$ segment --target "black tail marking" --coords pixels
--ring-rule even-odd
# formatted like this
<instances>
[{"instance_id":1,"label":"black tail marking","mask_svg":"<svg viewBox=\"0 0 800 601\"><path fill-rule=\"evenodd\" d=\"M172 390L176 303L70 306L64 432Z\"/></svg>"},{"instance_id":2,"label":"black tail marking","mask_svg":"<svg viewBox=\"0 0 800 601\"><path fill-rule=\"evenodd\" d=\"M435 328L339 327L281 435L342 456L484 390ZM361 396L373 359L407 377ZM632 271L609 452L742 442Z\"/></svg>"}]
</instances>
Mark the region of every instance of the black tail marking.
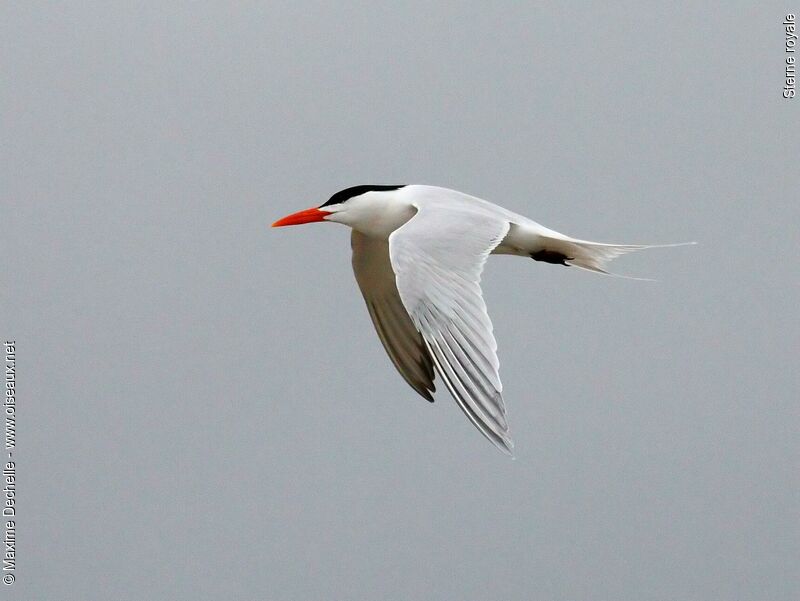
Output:
<instances>
[{"instance_id":1,"label":"black tail marking","mask_svg":"<svg viewBox=\"0 0 800 601\"><path fill-rule=\"evenodd\" d=\"M566 262L574 259L573 257L569 257L561 252L543 249L530 254L531 258L535 260L559 265L569 266Z\"/></svg>"}]
</instances>

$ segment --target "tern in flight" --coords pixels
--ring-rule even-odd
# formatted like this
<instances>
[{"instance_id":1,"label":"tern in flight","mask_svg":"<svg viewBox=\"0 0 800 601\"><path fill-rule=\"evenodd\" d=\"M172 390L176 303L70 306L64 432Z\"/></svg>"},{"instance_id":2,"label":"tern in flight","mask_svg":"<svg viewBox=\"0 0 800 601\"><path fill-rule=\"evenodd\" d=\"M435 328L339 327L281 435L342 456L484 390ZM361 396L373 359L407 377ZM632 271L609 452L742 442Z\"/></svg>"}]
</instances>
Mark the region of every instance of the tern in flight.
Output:
<instances>
[{"instance_id":1,"label":"tern in flight","mask_svg":"<svg viewBox=\"0 0 800 601\"><path fill-rule=\"evenodd\" d=\"M605 264L622 254L653 246L598 243L569 237L487 201L454 190L426 185L361 185L337 192L325 204L286 216L272 224L276 227L326 221L351 226L352 266L377 334L396 369L415 391L433 403L435 370L470 422L501 451L511 456L513 447L503 402L496 343L480 286L481 274L489 253L517 255L552 264L575 267L608 275Z\"/></svg>"}]
</instances>

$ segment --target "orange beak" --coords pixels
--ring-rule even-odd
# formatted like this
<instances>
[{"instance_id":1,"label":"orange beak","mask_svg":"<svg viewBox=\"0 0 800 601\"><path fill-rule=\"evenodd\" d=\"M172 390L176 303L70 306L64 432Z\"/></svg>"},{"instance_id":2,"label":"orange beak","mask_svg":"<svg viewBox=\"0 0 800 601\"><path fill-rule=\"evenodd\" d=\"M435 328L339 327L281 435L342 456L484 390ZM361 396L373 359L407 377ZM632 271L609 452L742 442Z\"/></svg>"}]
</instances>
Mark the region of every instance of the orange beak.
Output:
<instances>
[{"instance_id":1,"label":"orange beak","mask_svg":"<svg viewBox=\"0 0 800 601\"><path fill-rule=\"evenodd\" d=\"M291 214L273 223L271 227L278 227L303 224L307 223L323 221L325 216L326 216L332 213L316 208L310 208L308 209Z\"/></svg>"}]
</instances>

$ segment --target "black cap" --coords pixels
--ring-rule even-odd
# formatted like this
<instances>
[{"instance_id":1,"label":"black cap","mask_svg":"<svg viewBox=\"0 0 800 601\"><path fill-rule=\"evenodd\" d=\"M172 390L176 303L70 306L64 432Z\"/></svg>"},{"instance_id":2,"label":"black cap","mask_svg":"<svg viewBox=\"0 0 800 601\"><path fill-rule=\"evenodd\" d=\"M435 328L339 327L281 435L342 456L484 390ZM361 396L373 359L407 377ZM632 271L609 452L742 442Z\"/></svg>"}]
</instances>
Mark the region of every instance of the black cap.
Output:
<instances>
[{"instance_id":1,"label":"black cap","mask_svg":"<svg viewBox=\"0 0 800 601\"><path fill-rule=\"evenodd\" d=\"M403 185L359 185L342 190L336 193L327 201L321 207L342 203L353 197L358 196L373 191L387 191L396 190L405 186Z\"/></svg>"}]
</instances>

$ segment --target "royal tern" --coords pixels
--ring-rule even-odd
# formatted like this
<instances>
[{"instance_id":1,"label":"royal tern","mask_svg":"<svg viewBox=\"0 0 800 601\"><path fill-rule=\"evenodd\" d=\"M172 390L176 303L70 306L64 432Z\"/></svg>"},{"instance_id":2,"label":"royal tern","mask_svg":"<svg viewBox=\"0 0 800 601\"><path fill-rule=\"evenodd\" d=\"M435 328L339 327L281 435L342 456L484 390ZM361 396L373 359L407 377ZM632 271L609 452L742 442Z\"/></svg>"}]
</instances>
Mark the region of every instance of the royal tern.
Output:
<instances>
[{"instance_id":1,"label":"royal tern","mask_svg":"<svg viewBox=\"0 0 800 601\"><path fill-rule=\"evenodd\" d=\"M552 264L577 267L607 275L606 263L622 254L653 246L598 243L569 237L487 201L454 190L426 185L362 185L341 190L320 206L294 213L271 224L275 227L325 221L351 226L352 263L356 279L379 337L395 367L414 390L433 403L434 370L473 425L500 450L511 456L513 447L503 402L496 343L480 287L481 272L489 254L513 254Z\"/></svg>"}]
</instances>

